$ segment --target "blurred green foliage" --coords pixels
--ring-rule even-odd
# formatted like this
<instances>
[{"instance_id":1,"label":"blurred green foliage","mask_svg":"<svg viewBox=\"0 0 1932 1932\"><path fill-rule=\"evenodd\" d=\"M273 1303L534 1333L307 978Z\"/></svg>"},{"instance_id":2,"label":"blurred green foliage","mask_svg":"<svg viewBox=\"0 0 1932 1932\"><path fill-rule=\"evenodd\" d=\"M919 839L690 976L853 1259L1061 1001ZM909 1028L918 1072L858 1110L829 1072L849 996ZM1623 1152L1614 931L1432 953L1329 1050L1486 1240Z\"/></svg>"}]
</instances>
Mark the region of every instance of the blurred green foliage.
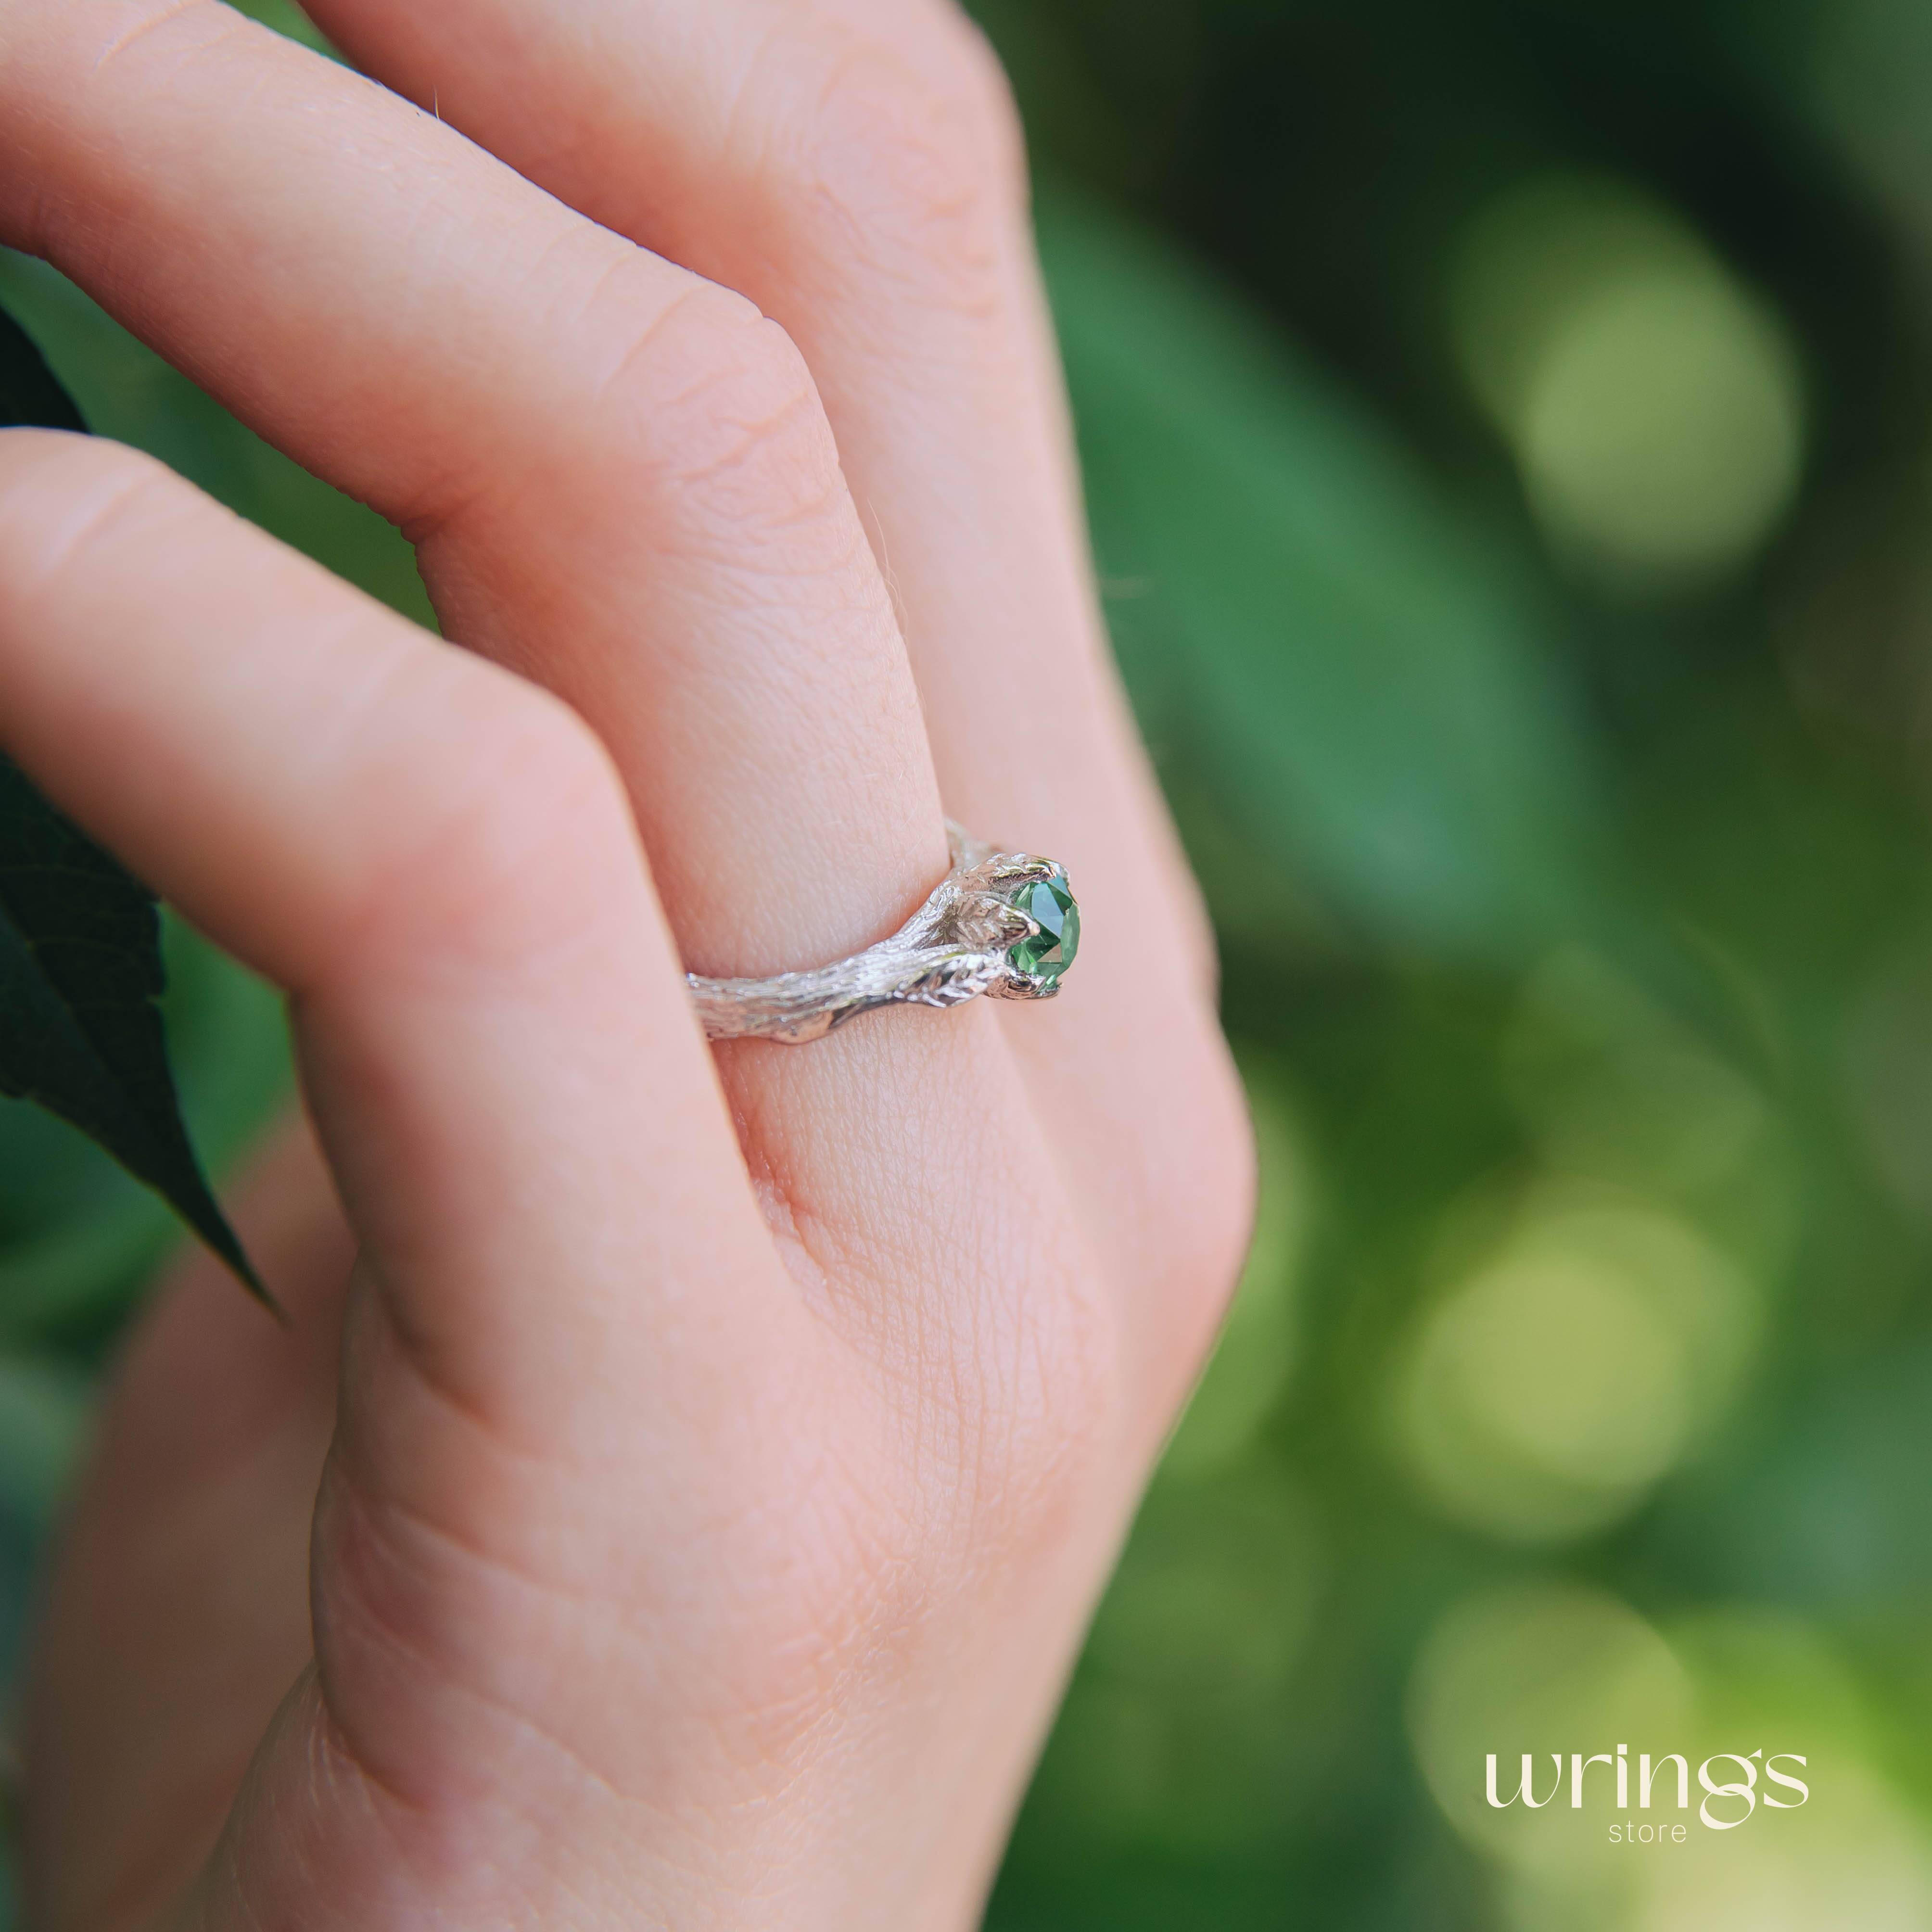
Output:
<instances>
[{"instance_id":1,"label":"blurred green foliage","mask_svg":"<svg viewBox=\"0 0 1932 1932\"><path fill-rule=\"evenodd\" d=\"M1264 1182L1256 1250L1226 1337L1162 1468L1050 1743L991 1908L996 1931L1574 1932L1932 1925L1932 834L1924 728L1932 674L1932 26L1904 0L983 0L977 10L1012 71L1040 167L1041 236L1078 414L1097 551L1121 662L1222 933L1227 1018L1253 1093ZM170 1234L163 1213L54 1123L0 1109L0 1548L10 1646L27 1568L85 1411L88 1374ZM44 269L5 260L0 287L93 417L412 615L428 615L400 539L262 446ZM1604 1750L1804 1752L1814 1803L1634 1862L1556 1814L1492 1812L1480 1801L1484 1752ZM262 1119L286 1078L278 1010L263 990L177 931L172 1013L192 1124L218 1166Z\"/></svg>"}]
</instances>

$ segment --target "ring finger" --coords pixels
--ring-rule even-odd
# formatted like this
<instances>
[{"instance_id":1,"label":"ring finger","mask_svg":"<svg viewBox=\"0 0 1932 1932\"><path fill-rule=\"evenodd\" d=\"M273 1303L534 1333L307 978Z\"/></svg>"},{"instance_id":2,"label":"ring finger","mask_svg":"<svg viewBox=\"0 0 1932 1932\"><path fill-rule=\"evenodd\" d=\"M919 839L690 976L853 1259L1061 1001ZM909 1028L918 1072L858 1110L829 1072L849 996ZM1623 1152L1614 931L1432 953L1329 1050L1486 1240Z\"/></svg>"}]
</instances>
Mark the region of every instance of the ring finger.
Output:
<instances>
[{"instance_id":1,"label":"ring finger","mask_svg":"<svg viewBox=\"0 0 1932 1932\"><path fill-rule=\"evenodd\" d=\"M1243 1157L1239 1109L1225 1083L1220 1133L1180 1125L1168 1100L1218 1064L1204 934L1107 658L1089 572L1064 404L1030 242L1018 134L993 59L949 0L309 0L316 20L375 75L460 125L531 177L604 224L748 296L788 329L814 371L854 490L899 601L943 790L952 810L979 831L1052 854L1070 867L1089 941L1071 997L1049 1013L1012 1016L1030 1046L1028 1077L1053 1118L1054 1150L1093 1208L1089 1218L1142 1314L1148 1358L1164 1376L1192 1366L1184 1333L1201 1314L1174 1284L1198 1276L1198 1228L1184 1204L1210 1197Z\"/></svg>"}]
</instances>

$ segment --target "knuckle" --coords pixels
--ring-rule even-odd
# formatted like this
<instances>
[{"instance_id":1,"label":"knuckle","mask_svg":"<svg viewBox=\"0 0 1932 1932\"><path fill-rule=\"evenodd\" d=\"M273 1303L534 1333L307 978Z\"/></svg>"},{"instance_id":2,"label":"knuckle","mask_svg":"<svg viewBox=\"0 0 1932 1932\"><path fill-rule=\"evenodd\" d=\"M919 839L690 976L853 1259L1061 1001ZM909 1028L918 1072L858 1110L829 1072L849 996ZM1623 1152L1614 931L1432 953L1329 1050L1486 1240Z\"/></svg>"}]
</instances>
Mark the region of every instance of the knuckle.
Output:
<instances>
[{"instance_id":1,"label":"knuckle","mask_svg":"<svg viewBox=\"0 0 1932 1932\"><path fill-rule=\"evenodd\" d=\"M654 331L652 352L632 355L602 399L613 434L642 452L642 467L656 478L667 520L699 550L722 535L740 540L747 530L808 535L819 526L817 515L844 503L844 485L836 440L806 360L783 329L735 297L718 302L708 290L680 304Z\"/></svg>"},{"instance_id":2,"label":"knuckle","mask_svg":"<svg viewBox=\"0 0 1932 1932\"><path fill-rule=\"evenodd\" d=\"M964 16L931 10L910 32L857 34L815 52L818 84L791 112L796 136L766 162L784 171L782 189L807 246L824 258L854 264L928 305L976 314L996 307L1006 272L1006 257L1025 191L1024 148L1017 113L997 59Z\"/></svg>"},{"instance_id":3,"label":"knuckle","mask_svg":"<svg viewBox=\"0 0 1932 1932\"><path fill-rule=\"evenodd\" d=\"M969 304L980 300L997 255L993 198L1001 178L977 102L964 90L914 83L867 57L849 62L824 103L824 133L813 155L814 186L859 254L896 276Z\"/></svg>"}]
</instances>

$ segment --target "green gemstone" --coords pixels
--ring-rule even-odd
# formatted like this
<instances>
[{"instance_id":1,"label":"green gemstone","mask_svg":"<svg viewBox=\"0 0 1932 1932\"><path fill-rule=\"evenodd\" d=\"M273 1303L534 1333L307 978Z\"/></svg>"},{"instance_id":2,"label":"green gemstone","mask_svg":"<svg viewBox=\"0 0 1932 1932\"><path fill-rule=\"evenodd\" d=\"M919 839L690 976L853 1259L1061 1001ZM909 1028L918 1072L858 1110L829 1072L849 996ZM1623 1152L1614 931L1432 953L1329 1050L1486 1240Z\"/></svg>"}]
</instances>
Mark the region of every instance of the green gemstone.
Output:
<instances>
[{"instance_id":1,"label":"green gemstone","mask_svg":"<svg viewBox=\"0 0 1932 1932\"><path fill-rule=\"evenodd\" d=\"M1041 930L1013 945L1008 955L1018 971L1042 979L1048 986L1056 986L1066 968L1072 964L1078 947L1080 924L1076 902L1060 882L1050 880L1034 882L1022 888L1012 902L1034 920Z\"/></svg>"}]
</instances>

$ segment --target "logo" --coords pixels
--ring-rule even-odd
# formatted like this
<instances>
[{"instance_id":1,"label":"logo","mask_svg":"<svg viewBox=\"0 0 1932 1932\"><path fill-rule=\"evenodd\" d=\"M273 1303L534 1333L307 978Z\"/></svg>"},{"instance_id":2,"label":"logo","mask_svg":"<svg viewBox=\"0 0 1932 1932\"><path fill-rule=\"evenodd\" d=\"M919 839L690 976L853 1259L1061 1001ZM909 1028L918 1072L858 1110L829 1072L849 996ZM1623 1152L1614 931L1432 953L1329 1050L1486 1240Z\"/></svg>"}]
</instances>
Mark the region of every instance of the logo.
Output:
<instances>
[{"instance_id":1,"label":"logo","mask_svg":"<svg viewBox=\"0 0 1932 1932\"><path fill-rule=\"evenodd\" d=\"M1568 1784L1569 1808L1580 1811L1604 1801L1612 1777L1616 1820L1608 1826L1610 1843L1685 1843L1690 1833L1684 1814L1691 1810L1693 1772L1684 1754L1640 1754L1633 1770L1627 1744L1618 1744L1614 1754L1571 1754L1567 1761L1561 1752L1548 1754L1553 1773L1546 1792L1538 1795L1538 1758L1532 1754L1522 1754L1516 1789L1506 1798L1499 1793L1499 1756L1487 1754L1485 1796L1489 1805L1499 1811L1520 1802L1528 1810L1540 1810L1554 1803ZM1695 1814L1701 1826L1713 1832L1730 1832L1748 1822L1760 1808L1795 1810L1808 1802L1811 1792L1804 1780L1777 1768L1780 1765L1805 1768L1806 1756L1782 1751L1768 1756L1762 1748L1749 1754L1720 1753L1706 1758L1695 1769L1696 1784L1702 1794ZM1598 1765L1606 1768L1592 1784L1589 1774ZM1661 1809L1663 1817L1636 1816ZM1676 1819L1670 1817L1673 1795ZM1714 1777L1714 1768L1731 1767Z\"/></svg>"}]
</instances>

